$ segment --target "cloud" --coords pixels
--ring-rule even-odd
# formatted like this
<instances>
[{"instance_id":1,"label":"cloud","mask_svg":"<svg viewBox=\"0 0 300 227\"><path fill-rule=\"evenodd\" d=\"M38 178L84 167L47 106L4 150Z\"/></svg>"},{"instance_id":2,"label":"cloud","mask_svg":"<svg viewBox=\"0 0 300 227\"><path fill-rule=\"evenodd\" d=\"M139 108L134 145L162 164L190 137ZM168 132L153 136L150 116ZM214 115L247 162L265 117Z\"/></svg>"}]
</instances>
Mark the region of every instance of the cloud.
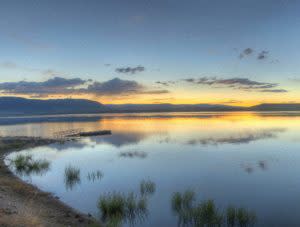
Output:
<instances>
[{"instance_id":1,"label":"cloud","mask_svg":"<svg viewBox=\"0 0 300 227\"><path fill-rule=\"evenodd\" d=\"M267 58L269 53L269 51L266 51L264 50L260 52L257 57L258 60L263 60Z\"/></svg>"},{"instance_id":2,"label":"cloud","mask_svg":"<svg viewBox=\"0 0 300 227\"><path fill-rule=\"evenodd\" d=\"M248 91L255 91L262 92L279 93L288 92L287 90L279 88L279 84L275 83L264 82L260 82L248 79L249 78L239 78L239 77L224 79L225 78L211 77L201 77L199 78L186 78L179 81L158 81L155 83L165 86L169 86L183 81L189 84L198 85L203 85L210 86L214 88L228 88L241 90Z\"/></svg>"},{"instance_id":3,"label":"cloud","mask_svg":"<svg viewBox=\"0 0 300 227\"><path fill-rule=\"evenodd\" d=\"M283 128L273 128L269 129L265 129L251 132L240 133L237 135L230 135L219 138L212 137L196 139L192 139L186 142L186 144L191 145L201 144L202 145L212 145L233 144L247 144L254 141L261 140L276 138L277 138L278 134L282 133L286 130Z\"/></svg>"},{"instance_id":4,"label":"cloud","mask_svg":"<svg viewBox=\"0 0 300 227\"><path fill-rule=\"evenodd\" d=\"M252 91L267 92L274 92L272 93L281 92L287 92L287 90L282 89L278 89L279 84L276 83L260 82L248 79L249 78L233 78L225 79L214 77L203 77L199 78L191 78L183 79L184 82L195 84L212 86L215 88L231 88L235 89Z\"/></svg>"},{"instance_id":5,"label":"cloud","mask_svg":"<svg viewBox=\"0 0 300 227\"><path fill-rule=\"evenodd\" d=\"M0 63L0 67L10 69L14 69L18 67L15 63L8 61Z\"/></svg>"},{"instance_id":6,"label":"cloud","mask_svg":"<svg viewBox=\"0 0 300 227\"><path fill-rule=\"evenodd\" d=\"M154 83L165 86L169 86L174 84L177 82L175 81L157 81Z\"/></svg>"},{"instance_id":7,"label":"cloud","mask_svg":"<svg viewBox=\"0 0 300 227\"><path fill-rule=\"evenodd\" d=\"M265 92L276 93L282 93L289 92L287 90L283 89L267 89L265 90L261 90L261 92Z\"/></svg>"},{"instance_id":8,"label":"cloud","mask_svg":"<svg viewBox=\"0 0 300 227\"><path fill-rule=\"evenodd\" d=\"M109 94L111 95L123 93L135 93L140 92L144 90L144 86L140 84L135 81L126 80L122 80L118 78L114 78L114 79L106 81L107 82L95 82L92 84L88 86L87 91L92 93L99 94L105 94L105 95Z\"/></svg>"},{"instance_id":9,"label":"cloud","mask_svg":"<svg viewBox=\"0 0 300 227\"><path fill-rule=\"evenodd\" d=\"M61 72L59 72L53 69L49 69L45 70L42 70L41 73L42 75L49 76L54 76L64 74Z\"/></svg>"},{"instance_id":10,"label":"cloud","mask_svg":"<svg viewBox=\"0 0 300 227\"><path fill-rule=\"evenodd\" d=\"M40 97L49 95L68 94L87 94L103 96L118 95L141 94L162 94L170 92L166 90L151 89L135 81L131 80L124 80L117 78L102 82L89 80L85 80L78 78L72 78L68 79L61 77L54 77L42 82L30 82L26 81L12 82L8 82L0 83L0 92L7 94L17 94L30 95L36 97Z\"/></svg>"},{"instance_id":11,"label":"cloud","mask_svg":"<svg viewBox=\"0 0 300 227\"><path fill-rule=\"evenodd\" d=\"M241 59L248 56L252 55L255 51L253 48L247 47L249 48L244 49L239 55L240 60ZM263 50L260 51L259 50L256 58L258 60L264 60L268 58L269 58L269 51ZM277 63L280 61L277 59L271 59L270 63Z\"/></svg>"},{"instance_id":12,"label":"cloud","mask_svg":"<svg viewBox=\"0 0 300 227\"><path fill-rule=\"evenodd\" d=\"M3 93L16 94L33 94L38 95L49 94L72 93L74 89L74 87L85 84L87 80L83 80L79 78L67 79L59 77L55 77L53 78L43 82L30 82L26 81L12 82L8 82L0 83L0 89Z\"/></svg>"},{"instance_id":13,"label":"cloud","mask_svg":"<svg viewBox=\"0 0 300 227\"><path fill-rule=\"evenodd\" d=\"M240 53L239 58L242 58L246 56L250 55L255 51L251 48L247 48L245 49Z\"/></svg>"},{"instance_id":14,"label":"cloud","mask_svg":"<svg viewBox=\"0 0 300 227\"><path fill-rule=\"evenodd\" d=\"M289 80L293 82L300 83L300 78L290 78Z\"/></svg>"},{"instance_id":15,"label":"cloud","mask_svg":"<svg viewBox=\"0 0 300 227\"><path fill-rule=\"evenodd\" d=\"M115 71L119 73L130 74L134 74L145 71L146 70L145 67L141 66L137 66L135 67L124 67L116 68Z\"/></svg>"},{"instance_id":16,"label":"cloud","mask_svg":"<svg viewBox=\"0 0 300 227\"><path fill-rule=\"evenodd\" d=\"M64 75L66 75L66 73L60 72L56 70L52 69L42 69L26 67L11 61L3 61L5 62L0 62L0 67L3 68L11 70L21 70L22 72L26 71L27 72L36 72L42 74L40 75L49 76Z\"/></svg>"}]
</instances>

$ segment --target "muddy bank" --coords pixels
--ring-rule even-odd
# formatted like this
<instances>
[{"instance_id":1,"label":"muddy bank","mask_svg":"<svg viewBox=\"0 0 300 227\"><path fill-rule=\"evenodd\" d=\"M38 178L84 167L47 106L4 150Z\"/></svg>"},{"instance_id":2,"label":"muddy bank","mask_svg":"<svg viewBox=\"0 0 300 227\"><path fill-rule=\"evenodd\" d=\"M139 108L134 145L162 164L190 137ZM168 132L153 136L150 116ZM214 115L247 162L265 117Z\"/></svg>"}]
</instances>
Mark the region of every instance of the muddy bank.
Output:
<instances>
[{"instance_id":1,"label":"muddy bank","mask_svg":"<svg viewBox=\"0 0 300 227\"><path fill-rule=\"evenodd\" d=\"M55 198L52 194L40 191L39 189L22 181L11 172L4 163L4 156L10 152L22 150L28 148L46 145L58 141L48 139L21 137L9 137L1 138L0 136L0 226L57 226L100 226L100 224L92 217L88 215L82 214L71 208L59 201L59 198Z\"/></svg>"}]
</instances>

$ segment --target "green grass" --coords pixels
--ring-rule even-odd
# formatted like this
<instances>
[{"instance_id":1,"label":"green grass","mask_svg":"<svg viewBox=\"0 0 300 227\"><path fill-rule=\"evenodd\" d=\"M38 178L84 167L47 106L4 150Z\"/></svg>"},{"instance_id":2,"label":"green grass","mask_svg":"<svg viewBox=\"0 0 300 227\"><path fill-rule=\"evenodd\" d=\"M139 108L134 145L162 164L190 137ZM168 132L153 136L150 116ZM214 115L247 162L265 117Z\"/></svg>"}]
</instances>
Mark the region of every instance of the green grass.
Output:
<instances>
[{"instance_id":1,"label":"green grass","mask_svg":"<svg viewBox=\"0 0 300 227\"><path fill-rule=\"evenodd\" d=\"M232 227L236 225L237 221L237 211L235 207L231 206L229 206L226 211L227 225L230 227Z\"/></svg>"},{"instance_id":2,"label":"green grass","mask_svg":"<svg viewBox=\"0 0 300 227\"><path fill-rule=\"evenodd\" d=\"M146 196L154 194L156 190L156 186L155 183L149 180L145 181L147 180L142 180L140 184L140 192L142 196Z\"/></svg>"},{"instance_id":3,"label":"green grass","mask_svg":"<svg viewBox=\"0 0 300 227\"><path fill-rule=\"evenodd\" d=\"M217 208L213 200L208 200L200 202L196 202L196 197L194 191L187 191L183 193L178 192L174 193L171 200L171 206L172 210L178 219L178 226L193 226L197 227L208 226L225 226L232 227L236 226L243 227L253 226L256 221L256 217L254 213L243 208L236 208L232 206L228 207L225 212Z\"/></svg>"},{"instance_id":4,"label":"green grass","mask_svg":"<svg viewBox=\"0 0 300 227\"><path fill-rule=\"evenodd\" d=\"M70 165L65 168L64 180L66 188L72 190L77 183L78 185L81 181L80 176L80 169L76 167Z\"/></svg>"},{"instance_id":5,"label":"green grass","mask_svg":"<svg viewBox=\"0 0 300 227\"><path fill-rule=\"evenodd\" d=\"M122 193L114 192L115 193L110 193L100 197L98 204L98 208L100 211L102 217L102 221L106 223L109 226L121 226L123 222L128 222L133 226L137 220L141 220L140 221L144 220L148 213L147 206L147 202L146 198L140 197L140 198L133 193L129 193L128 195Z\"/></svg>"},{"instance_id":6,"label":"green grass","mask_svg":"<svg viewBox=\"0 0 300 227\"><path fill-rule=\"evenodd\" d=\"M237 211L237 221L240 227L245 227L254 225L256 220L256 216L255 213L251 212L244 208L239 208Z\"/></svg>"},{"instance_id":7,"label":"green grass","mask_svg":"<svg viewBox=\"0 0 300 227\"><path fill-rule=\"evenodd\" d=\"M50 162L49 162L45 160L34 160L32 157L32 155L28 155L18 154L12 161L11 159L11 164L15 169L17 174L22 175L41 174L42 174L49 170L50 166Z\"/></svg>"}]
</instances>

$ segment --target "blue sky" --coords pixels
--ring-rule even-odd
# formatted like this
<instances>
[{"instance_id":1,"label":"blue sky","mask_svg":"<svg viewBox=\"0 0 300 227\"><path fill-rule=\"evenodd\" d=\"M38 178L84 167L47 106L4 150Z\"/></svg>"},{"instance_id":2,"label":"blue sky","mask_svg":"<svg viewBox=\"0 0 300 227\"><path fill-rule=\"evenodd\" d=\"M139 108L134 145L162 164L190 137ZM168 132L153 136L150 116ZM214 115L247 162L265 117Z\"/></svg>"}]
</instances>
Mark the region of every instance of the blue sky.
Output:
<instances>
[{"instance_id":1,"label":"blue sky","mask_svg":"<svg viewBox=\"0 0 300 227\"><path fill-rule=\"evenodd\" d=\"M191 1L141 0L73 1L69 0L61 1L29 0L25 1L3 0L0 6L0 83L25 81L36 82L46 81L54 77L89 79L101 83L117 78L128 81L134 81L144 86L149 90L168 90L169 94L162 94L162 99L171 99L177 102L207 102L203 97L210 101L209 94L216 94L215 102L222 101L227 94L229 100L236 94L241 94L240 89L219 88L205 85L190 86L179 81L188 78L216 77L219 79L246 78L250 80L265 83L279 83L275 89L288 92L262 92L258 91L242 92L251 96L247 102L278 101L297 101L300 97L299 87L300 71L299 66L300 50L300 1L292 0L260 1L256 0L236 1L195 0ZM132 68L141 66L145 69L137 73L117 73L116 68L128 67ZM93 94L93 99L111 101L120 97L108 98L102 95ZM156 83L158 81L174 81L175 85L164 87ZM139 95L136 100L150 102L151 98ZM20 95L24 94L3 89L3 95L11 94ZM240 56L246 48L251 49L251 53ZM265 51L264 59L258 59L258 55ZM161 95L156 95L152 99L159 99ZM126 99L121 102L130 102ZM54 98L56 94L49 95Z\"/></svg>"}]
</instances>

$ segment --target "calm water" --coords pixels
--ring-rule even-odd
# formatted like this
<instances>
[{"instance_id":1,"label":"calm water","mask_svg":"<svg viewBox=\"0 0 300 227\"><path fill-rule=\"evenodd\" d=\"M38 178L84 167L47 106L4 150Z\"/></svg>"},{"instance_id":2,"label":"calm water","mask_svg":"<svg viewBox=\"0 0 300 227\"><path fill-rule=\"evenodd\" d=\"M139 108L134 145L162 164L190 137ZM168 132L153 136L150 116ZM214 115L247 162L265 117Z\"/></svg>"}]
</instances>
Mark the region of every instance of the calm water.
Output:
<instances>
[{"instance_id":1,"label":"calm water","mask_svg":"<svg viewBox=\"0 0 300 227\"><path fill-rule=\"evenodd\" d=\"M192 190L196 193L198 202L212 198L219 209L225 209L229 204L255 211L257 218L257 225L264 226L300 226L300 220L299 212L300 206L300 113L200 113L174 113L172 114L141 114L102 116L99 120L92 122L29 123L25 124L0 126L1 135L52 136L56 131L80 128L87 131L102 129L111 129L113 134L107 136L86 138L78 141L26 150L21 153L32 154L35 159L47 159L50 163L50 169L40 173L26 174L18 174L25 180L30 182L43 190L51 192L58 196L64 202L85 213L90 213L97 217L101 216L96 204L99 198L113 192L133 193L140 198L140 185L142 180L150 181L155 183L155 192L147 197L147 216L140 220L136 220L135 226L176 226L178 220L171 208L171 200L173 193ZM80 169L80 179L68 183L65 178L65 168L71 165ZM16 154L12 153L7 159L13 159Z\"/></svg>"}]
</instances>

